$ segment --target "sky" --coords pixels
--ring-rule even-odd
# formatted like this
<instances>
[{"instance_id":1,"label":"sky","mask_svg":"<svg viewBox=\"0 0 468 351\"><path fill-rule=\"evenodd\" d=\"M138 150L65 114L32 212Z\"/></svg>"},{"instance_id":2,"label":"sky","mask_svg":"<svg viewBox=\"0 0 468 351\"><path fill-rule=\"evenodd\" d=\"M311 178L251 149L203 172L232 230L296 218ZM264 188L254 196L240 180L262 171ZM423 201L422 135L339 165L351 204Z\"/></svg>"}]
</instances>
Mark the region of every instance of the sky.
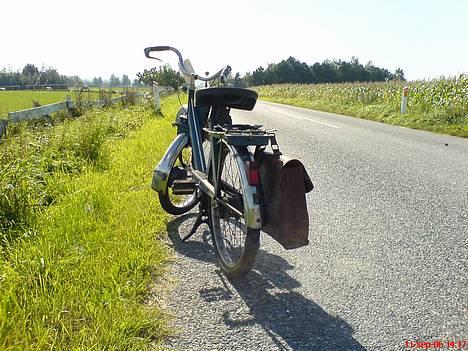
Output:
<instances>
[{"instance_id":1,"label":"sky","mask_svg":"<svg viewBox=\"0 0 468 351\"><path fill-rule=\"evenodd\" d=\"M426 79L468 72L468 0L462 0L282 0L238 0L234 1L210 0L189 1L159 0L108 1L4 0L0 5L0 68L21 69L26 63L55 67L61 74L74 75L87 79L99 76L107 80L111 74L127 74L132 78L145 68L152 68L158 62L144 58L143 49L148 46L169 45L178 48L184 57L189 59L197 73L208 71L213 72L228 64L236 71L242 74L292 56L309 64L328 59L348 60L354 55L364 64L369 62L392 71L401 66L408 80ZM175 55L163 53L160 58L176 67Z\"/></svg>"}]
</instances>

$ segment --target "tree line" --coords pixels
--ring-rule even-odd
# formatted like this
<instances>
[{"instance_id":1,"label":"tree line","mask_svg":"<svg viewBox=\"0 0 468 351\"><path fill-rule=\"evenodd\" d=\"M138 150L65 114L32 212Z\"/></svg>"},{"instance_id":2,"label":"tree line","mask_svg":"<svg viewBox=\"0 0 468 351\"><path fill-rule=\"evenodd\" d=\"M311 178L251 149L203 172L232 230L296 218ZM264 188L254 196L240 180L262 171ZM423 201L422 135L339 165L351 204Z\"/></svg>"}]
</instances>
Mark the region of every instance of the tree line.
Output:
<instances>
[{"instance_id":1,"label":"tree line","mask_svg":"<svg viewBox=\"0 0 468 351\"><path fill-rule=\"evenodd\" d=\"M350 61L338 60L326 60L321 63L317 62L312 65L300 61L293 57L290 57L277 63L270 64L265 68L259 67L251 73L249 72L242 77L239 73L232 75L227 80L230 86L238 87L255 86L272 84L295 83L331 83L354 82L369 82L395 80L405 80L404 73L401 68L396 69L393 73L387 69L375 66L371 61L365 65L361 64L356 57L352 57ZM171 86L177 89L184 81L181 75L167 64L158 68L146 69L142 72L136 74L141 84L150 85L154 82L164 86Z\"/></svg>"},{"instance_id":2,"label":"tree line","mask_svg":"<svg viewBox=\"0 0 468 351\"><path fill-rule=\"evenodd\" d=\"M0 70L0 87L11 86L19 86L23 88L27 86L55 86L59 85L64 86L84 86L84 85L100 87L111 86L115 87L120 86L128 87L129 86L138 86L142 85L139 79L135 79L132 83L127 74L125 74L120 78L113 74L110 76L109 80L104 80L100 77L94 77L91 81L83 80L77 76L68 76L59 74L55 68L49 67L40 69L33 64L26 64L21 70L15 71L4 68Z\"/></svg>"},{"instance_id":3,"label":"tree line","mask_svg":"<svg viewBox=\"0 0 468 351\"><path fill-rule=\"evenodd\" d=\"M57 70L51 67L39 69L39 68L32 64L26 64L21 71L13 71L13 70L4 68L0 70L0 86L16 86L39 85L43 86L48 85L74 85L81 82L81 79L77 76L67 76L59 74Z\"/></svg>"},{"instance_id":4,"label":"tree line","mask_svg":"<svg viewBox=\"0 0 468 351\"><path fill-rule=\"evenodd\" d=\"M312 65L300 61L293 57L289 58L278 63L269 64L266 68L259 67L251 73L247 73L242 79L243 83L248 86L289 83L331 83L354 82L366 82L396 80L405 80L403 69L399 68L393 73L386 69L378 67L369 62L363 66L356 57L352 57L350 61L336 60L326 60L321 63L317 62Z\"/></svg>"},{"instance_id":5,"label":"tree line","mask_svg":"<svg viewBox=\"0 0 468 351\"><path fill-rule=\"evenodd\" d=\"M227 80L231 85L239 87L289 83L329 83L352 82L366 82L396 80L405 80L404 73L401 68L396 69L393 73L384 68L378 67L369 62L365 65L361 64L356 57L352 57L350 61L336 60L326 60L321 63L317 62L312 65L300 61L293 57L288 58L277 63L269 64L265 69L261 66L251 72L246 73L242 78L238 72ZM39 69L34 64L26 64L21 71L14 71L3 68L0 72L0 86L19 85L19 86L34 85L44 86L61 84L66 85L87 85L99 87L110 86L133 86L150 85L155 82L162 86L170 86L176 89L185 82L179 73L167 65L137 73L137 78L132 82L125 73L121 78L112 74L107 82L100 77L95 77L90 81L82 81L78 76L67 76L59 74L55 68Z\"/></svg>"},{"instance_id":6,"label":"tree line","mask_svg":"<svg viewBox=\"0 0 468 351\"><path fill-rule=\"evenodd\" d=\"M141 82L137 79L135 79L132 83L128 76L129 75L124 74L121 78L112 73L108 81L104 81L101 77L95 77L90 81L85 81L85 84L88 85L98 87L110 86L113 87L120 87L141 86Z\"/></svg>"}]
</instances>

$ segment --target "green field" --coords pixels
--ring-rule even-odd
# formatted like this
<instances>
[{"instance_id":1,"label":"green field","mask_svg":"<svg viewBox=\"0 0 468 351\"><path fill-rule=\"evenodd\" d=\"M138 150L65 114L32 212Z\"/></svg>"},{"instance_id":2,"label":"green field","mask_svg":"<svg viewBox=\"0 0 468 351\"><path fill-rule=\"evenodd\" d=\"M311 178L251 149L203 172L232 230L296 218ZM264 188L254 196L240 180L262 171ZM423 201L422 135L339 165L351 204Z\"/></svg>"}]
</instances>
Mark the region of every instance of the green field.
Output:
<instances>
[{"instance_id":1,"label":"green field","mask_svg":"<svg viewBox=\"0 0 468 351\"><path fill-rule=\"evenodd\" d=\"M150 188L152 170L173 138L175 131L171 124L178 105L175 96L163 100L162 111L165 118L155 115L151 106L116 107L89 111L79 118L68 119L51 127L33 127L22 124L13 126L5 142L0 145L0 280L0 349L69 350L143 350L160 343L168 331L166 323L167 318L156 303L145 303L156 279L165 273L165 263L171 255L159 235L165 235L166 215L159 206L156 195Z\"/></svg>"},{"instance_id":2,"label":"green field","mask_svg":"<svg viewBox=\"0 0 468 351\"><path fill-rule=\"evenodd\" d=\"M67 96L70 96L72 100L76 99L77 92L61 91L24 90L18 90L16 91L0 91L0 118L5 118L8 116L8 112L11 112L34 107L33 99L42 105L65 101ZM99 99L99 88L92 88L90 92L83 92L83 99L94 100ZM144 92L149 90L145 87L139 87L131 90L136 90L139 92ZM116 92L115 96L118 96L122 89L112 89Z\"/></svg>"},{"instance_id":3,"label":"green field","mask_svg":"<svg viewBox=\"0 0 468 351\"><path fill-rule=\"evenodd\" d=\"M20 90L18 91L0 91L0 118L7 117L8 113L15 111L34 107L33 100L35 100L42 105L63 101L65 100L67 95L71 94L66 91L54 91L24 90Z\"/></svg>"},{"instance_id":4,"label":"green field","mask_svg":"<svg viewBox=\"0 0 468 351\"><path fill-rule=\"evenodd\" d=\"M427 81L405 82L359 83L331 84L286 84L254 87L261 99L324 111L348 115L401 126L455 135L464 137L468 137L468 75L461 75L456 78ZM400 115L400 104L403 85L409 85L408 114Z\"/></svg>"}]
</instances>

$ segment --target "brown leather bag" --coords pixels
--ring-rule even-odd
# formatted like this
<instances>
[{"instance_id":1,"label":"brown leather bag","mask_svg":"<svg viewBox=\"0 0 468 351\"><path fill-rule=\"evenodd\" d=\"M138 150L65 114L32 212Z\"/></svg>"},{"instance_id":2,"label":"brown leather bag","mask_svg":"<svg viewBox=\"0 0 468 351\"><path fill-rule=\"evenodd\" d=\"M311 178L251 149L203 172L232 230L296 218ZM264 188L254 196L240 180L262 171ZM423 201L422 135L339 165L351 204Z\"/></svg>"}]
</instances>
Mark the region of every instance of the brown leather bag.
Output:
<instances>
[{"instance_id":1,"label":"brown leather bag","mask_svg":"<svg viewBox=\"0 0 468 351\"><path fill-rule=\"evenodd\" d=\"M271 153L262 151L257 153L255 158L258 165L260 176L260 189L262 200L262 230L273 238L286 249L293 249L308 245L309 221L305 194L309 192L313 189L313 185L301 161L294 159L287 158L274 149L277 152Z\"/></svg>"}]
</instances>

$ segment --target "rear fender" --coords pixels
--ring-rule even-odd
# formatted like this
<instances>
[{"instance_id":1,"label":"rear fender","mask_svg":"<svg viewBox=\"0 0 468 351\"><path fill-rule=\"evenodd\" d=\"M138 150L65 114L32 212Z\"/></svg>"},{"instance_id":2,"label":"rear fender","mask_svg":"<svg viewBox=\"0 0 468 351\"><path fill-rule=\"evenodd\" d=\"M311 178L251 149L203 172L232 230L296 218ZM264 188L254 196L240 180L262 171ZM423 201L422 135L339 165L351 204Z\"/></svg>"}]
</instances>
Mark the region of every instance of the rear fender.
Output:
<instances>
[{"instance_id":1,"label":"rear fender","mask_svg":"<svg viewBox=\"0 0 468 351\"><path fill-rule=\"evenodd\" d=\"M262 229L261 211L259 201L259 196L257 186L249 185L246 165L246 161L253 162L254 158L246 147L236 147L231 145L238 167L240 171L240 176L244 194L243 200L245 212L245 220L247 227L254 229Z\"/></svg>"}]
</instances>

